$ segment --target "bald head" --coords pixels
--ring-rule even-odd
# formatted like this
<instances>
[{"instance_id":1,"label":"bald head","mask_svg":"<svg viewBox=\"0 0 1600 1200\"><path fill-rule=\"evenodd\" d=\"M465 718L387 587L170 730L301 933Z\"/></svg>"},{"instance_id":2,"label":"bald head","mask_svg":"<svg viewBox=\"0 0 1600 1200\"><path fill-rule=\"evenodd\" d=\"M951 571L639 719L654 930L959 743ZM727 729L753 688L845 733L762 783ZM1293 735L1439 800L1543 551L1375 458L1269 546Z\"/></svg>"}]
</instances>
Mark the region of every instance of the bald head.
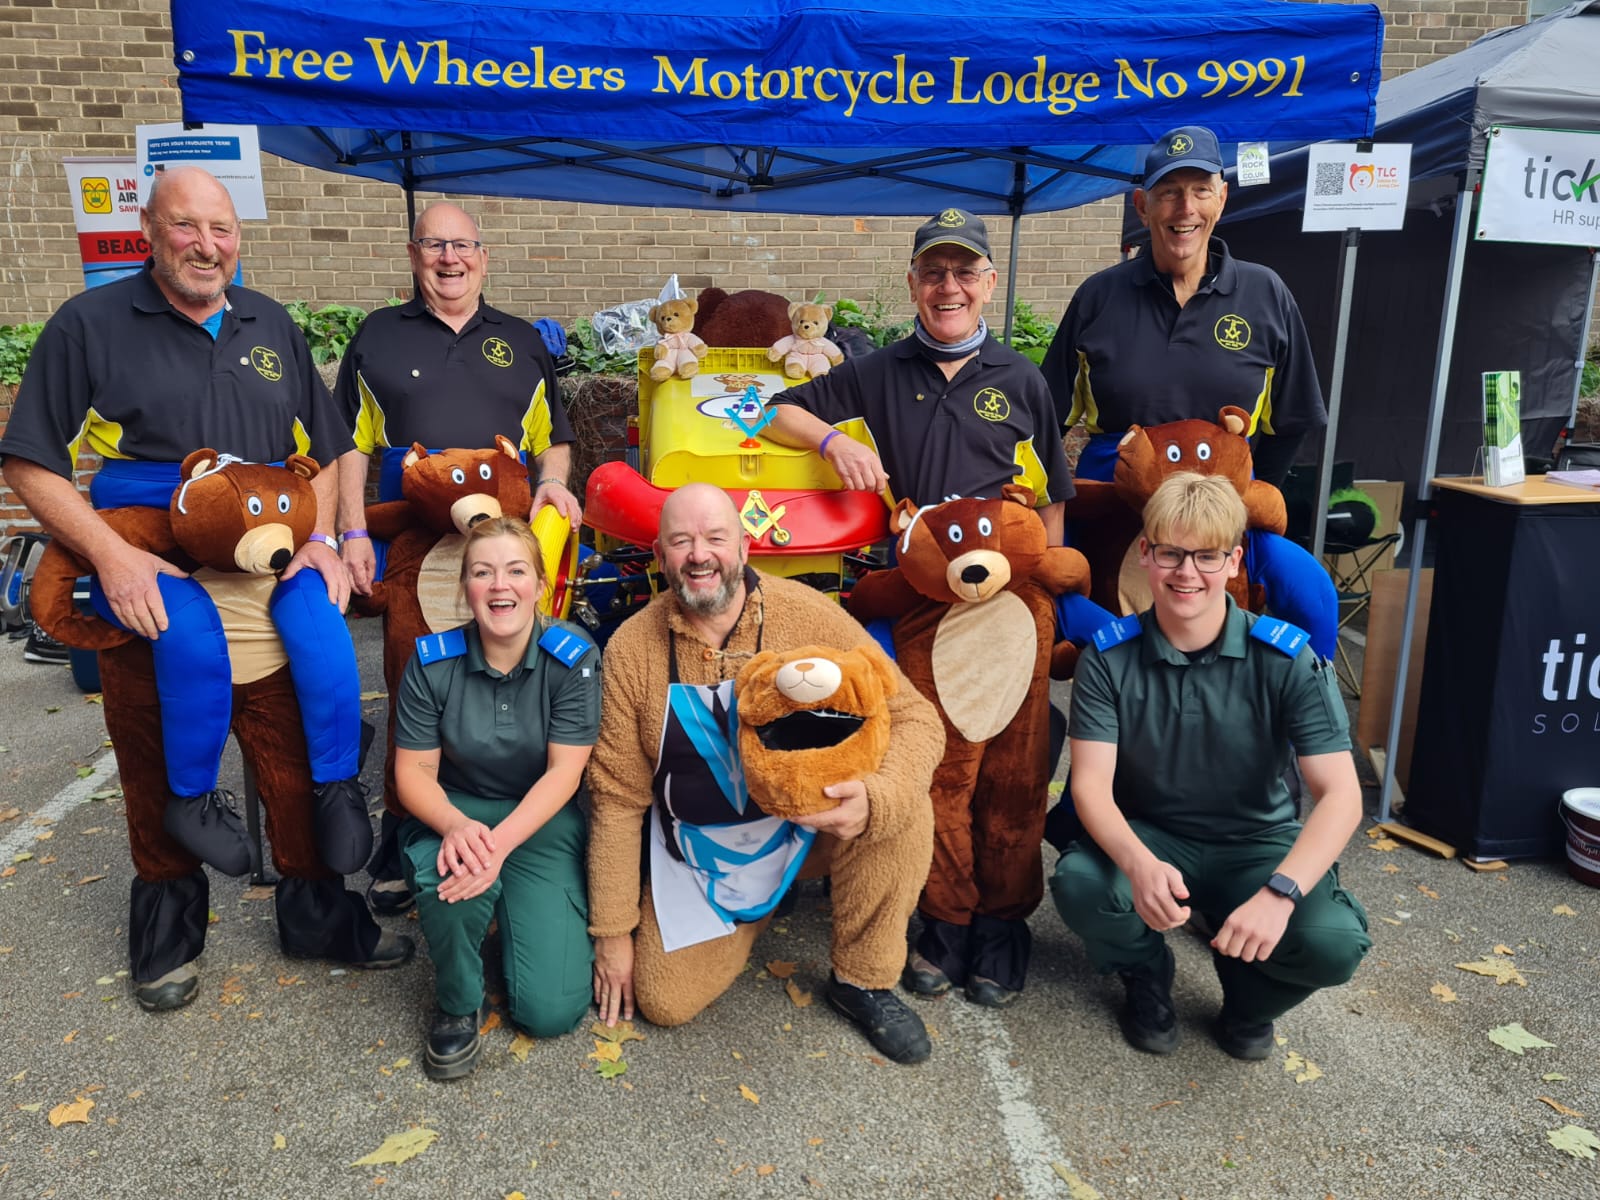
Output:
<instances>
[{"instance_id":1,"label":"bald head","mask_svg":"<svg viewBox=\"0 0 1600 1200\"><path fill-rule=\"evenodd\" d=\"M149 200L140 213L141 227L151 247L154 279L171 306L199 323L223 308L225 288L231 283L237 267L240 237L239 223L231 196L223 185L201 168L184 166L161 172L154 180Z\"/></svg>"},{"instance_id":2,"label":"bald head","mask_svg":"<svg viewBox=\"0 0 1600 1200\"><path fill-rule=\"evenodd\" d=\"M207 204L226 211L236 224L237 218L231 195L223 184L202 168L195 166L178 166L158 172L153 177L145 211L163 212L173 208L185 208L200 204Z\"/></svg>"},{"instance_id":3,"label":"bald head","mask_svg":"<svg viewBox=\"0 0 1600 1200\"><path fill-rule=\"evenodd\" d=\"M476 221L463 209L457 205L446 202L438 202L427 207L418 216L412 231L413 238L431 237L480 239L480 232Z\"/></svg>"},{"instance_id":4,"label":"bald head","mask_svg":"<svg viewBox=\"0 0 1600 1200\"><path fill-rule=\"evenodd\" d=\"M432 312L459 330L479 307L487 266L487 257L477 223L458 205L440 202L429 206L417 219L408 248L411 268L422 298Z\"/></svg>"},{"instance_id":5,"label":"bald head","mask_svg":"<svg viewBox=\"0 0 1600 1200\"><path fill-rule=\"evenodd\" d=\"M707 619L730 614L735 619L745 591L743 582L748 540L734 504L725 492L708 484L690 483L674 491L663 505L655 551L668 585L689 614Z\"/></svg>"},{"instance_id":6,"label":"bald head","mask_svg":"<svg viewBox=\"0 0 1600 1200\"><path fill-rule=\"evenodd\" d=\"M669 530L708 523L725 526L735 530L739 528L738 512L730 497L721 489L707 483L689 483L678 488L665 500L660 517L660 538L665 541Z\"/></svg>"}]
</instances>

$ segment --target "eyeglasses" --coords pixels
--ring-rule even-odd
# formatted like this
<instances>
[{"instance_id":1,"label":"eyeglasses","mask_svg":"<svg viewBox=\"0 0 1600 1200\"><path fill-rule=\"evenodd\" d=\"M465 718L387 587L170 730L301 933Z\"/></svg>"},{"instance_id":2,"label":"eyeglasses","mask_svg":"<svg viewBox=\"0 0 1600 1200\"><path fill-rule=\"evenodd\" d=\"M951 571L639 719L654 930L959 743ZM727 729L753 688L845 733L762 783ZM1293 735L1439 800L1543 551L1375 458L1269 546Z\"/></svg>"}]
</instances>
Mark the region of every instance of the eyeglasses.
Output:
<instances>
[{"instance_id":1,"label":"eyeglasses","mask_svg":"<svg viewBox=\"0 0 1600 1200\"><path fill-rule=\"evenodd\" d=\"M972 287L994 268L962 267L958 268L926 266L916 268L916 279L921 286L935 287L943 284L947 276L953 275L957 282L963 287Z\"/></svg>"},{"instance_id":2,"label":"eyeglasses","mask_svg":"<svg viewBox=\"0 0 1600 1200\"><path fill-rule=\"evenodd\" d=\"M483 243L479 240L457 239L419 238L413 242L426 256L433 257L442 254L446 246L451 247L459 257L467 257L482 248Z\"/></svg>"},{"instance_id":3,"label":"eyeglasses","mask_svg":"<svg viewBox=\"0 0 1600 1200\"><path fill-rule=\"evenodd\" d=\"M1151 543L1148 550L1156 564L1165 569L1179 569L1187 558L1192 558L1195 568L1202 573L1213 574L1222 570L1232 556L1231 550L1213 549L1186 549L1173 545Z\"/></svg>"}]
</instances>

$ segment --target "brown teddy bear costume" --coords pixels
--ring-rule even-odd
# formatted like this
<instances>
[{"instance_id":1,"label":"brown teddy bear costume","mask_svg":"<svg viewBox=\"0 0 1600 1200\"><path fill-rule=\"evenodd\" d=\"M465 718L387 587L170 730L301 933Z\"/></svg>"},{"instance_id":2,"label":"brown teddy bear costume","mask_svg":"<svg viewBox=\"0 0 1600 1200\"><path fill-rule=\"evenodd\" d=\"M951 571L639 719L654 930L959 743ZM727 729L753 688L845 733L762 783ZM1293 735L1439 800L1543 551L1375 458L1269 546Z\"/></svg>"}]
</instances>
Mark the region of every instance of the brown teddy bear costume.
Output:
<instances>
[{"instance_id":1,"label":"brown teddy bear costume","mask_svg":"<svg viewBox=\"0 0 1600 1200\"><path fill-rule=\"evenodd\" d=\"M1007 484L1001 499L959 498L919 509L906 500L895 511L897 567L864 575L851 594L850 612L863 622L892 617L897 664L942 714L946 736L945 754L934 779L935 848L932 869L918 905L924 923L915 950L933 970L908 969L907 984L913 991L934 995L964 981L969 999L993 1006L1010 1002L1024 985L1031 944L1026 920L1043 897L1040 854L1050 769L1048 675L1066 676L1077 654L1068 642L1054 648L1053 596L1089 590L1088 567L1081 554L1065 547L1050 547L1028 488Z\"/></svg>"},{"instance_id":2,"label":"brown teddy bear costume","mask_svg":"<svg viewBox=\"0 0 1600 1200\"><path fill-rule=\"evenodd\" d=\"M284 468L224 461L212 450L189 454L181 469L188 488L174 496L170 511L144 507L108 509L100 514L127 543L161 555L188 572L207 589L221 616L232 683L231 728L255 777L266 812L274 864L282 878L274 893L278 930L284 953L297 957L324 957L361 965L396 965L410 954L409 938L380 949L381 932L358 894L346 890L319 853L307 744L288 658L267 608L274 574L314 529L315 503L308 480L318 472L314 461L295 454ZM155 981L196 958L203 948L208 917L208 881L199 860L165 832L164 821L169 801L168 767L156 670L149 641L77 610L71 597L75 579L91 571L87 562L54 541L34 577L32 601L36 621L66 644L98 650L106 722L117 757L136 876L131 894L129 943L133 978ZM249 574L258 557L277 566Z\"/></svg>"}]
</instances>

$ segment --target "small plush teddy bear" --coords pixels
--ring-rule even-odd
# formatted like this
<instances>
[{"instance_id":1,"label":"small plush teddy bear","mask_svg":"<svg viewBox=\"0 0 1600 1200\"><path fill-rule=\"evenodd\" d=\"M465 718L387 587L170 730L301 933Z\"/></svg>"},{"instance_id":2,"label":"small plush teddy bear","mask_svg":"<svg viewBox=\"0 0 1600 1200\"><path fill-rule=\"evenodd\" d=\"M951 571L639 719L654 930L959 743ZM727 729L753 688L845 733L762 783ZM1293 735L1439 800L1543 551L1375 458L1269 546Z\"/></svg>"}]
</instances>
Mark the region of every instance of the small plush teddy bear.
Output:
<instances>
[{"instance_id":1,"label":"small plush teddy bear","mask_svg":"<svg viewBox=\"0 0 1600 1200\"><path fill-rule=\"evenodd\" d=\"M698 306L694 299L681 299L663 302L650 308L649 316L661 335L654 349L655 362L650 371L651 380L661 382L675 375L686 380L698 373L699 361L709 353L706 343L692 331Z\"/></svg>"},{"instance_id":2,"label":"small plush teddy bear","mask_svg":"<svg viewBox=\"0 0 1600 1200\"><path fill-rule=\"evenodd\" d=\"M785 376L795 379L825 375L831 368L843 362L844 356L838 347L825 336L832 316L832 306L801 303L791 303L788 312L792 333L778 340L768 351L769 362L783 361Z\"/></svg>"}]
</instances>

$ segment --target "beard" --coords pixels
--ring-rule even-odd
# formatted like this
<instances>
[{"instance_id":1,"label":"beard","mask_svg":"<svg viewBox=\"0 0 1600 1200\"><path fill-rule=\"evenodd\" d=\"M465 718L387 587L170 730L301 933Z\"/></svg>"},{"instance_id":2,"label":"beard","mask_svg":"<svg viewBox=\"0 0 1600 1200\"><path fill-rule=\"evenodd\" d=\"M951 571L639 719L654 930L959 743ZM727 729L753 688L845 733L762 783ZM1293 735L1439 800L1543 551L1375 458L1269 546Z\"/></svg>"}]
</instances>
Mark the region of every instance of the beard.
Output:
<instances>
[{"instance_id":1,"label":"beard","mask_svg":"<svg viewBox=\"0 0 1600 1200\"><path fill-rule=\"evenodd\" d=\"M208 303L223 295L227 287L232 281L232 272L219 269L217 282L197 285L190 282L182 273L186 259L181 255L155 253L154 272L173 292L187 302L198 304ZM212 261L196 258L196 262L208 262ZM223 265L220 259L216 262L220 269Z\"/></svg>"},{"instance_id":2,"label":"beard","mask_svg":"<svg viewBox=\"0 0 1600 1200\"><path fill-rule=\"evenodd\" d=\"M734 563L718 568L719 586L712 592L690 592L688 581L680 570L664 569L668 584L685 609L699 616L714 616L725 612L732 603L743 576L743 563Z\"/></svg>"}]
</instances>

